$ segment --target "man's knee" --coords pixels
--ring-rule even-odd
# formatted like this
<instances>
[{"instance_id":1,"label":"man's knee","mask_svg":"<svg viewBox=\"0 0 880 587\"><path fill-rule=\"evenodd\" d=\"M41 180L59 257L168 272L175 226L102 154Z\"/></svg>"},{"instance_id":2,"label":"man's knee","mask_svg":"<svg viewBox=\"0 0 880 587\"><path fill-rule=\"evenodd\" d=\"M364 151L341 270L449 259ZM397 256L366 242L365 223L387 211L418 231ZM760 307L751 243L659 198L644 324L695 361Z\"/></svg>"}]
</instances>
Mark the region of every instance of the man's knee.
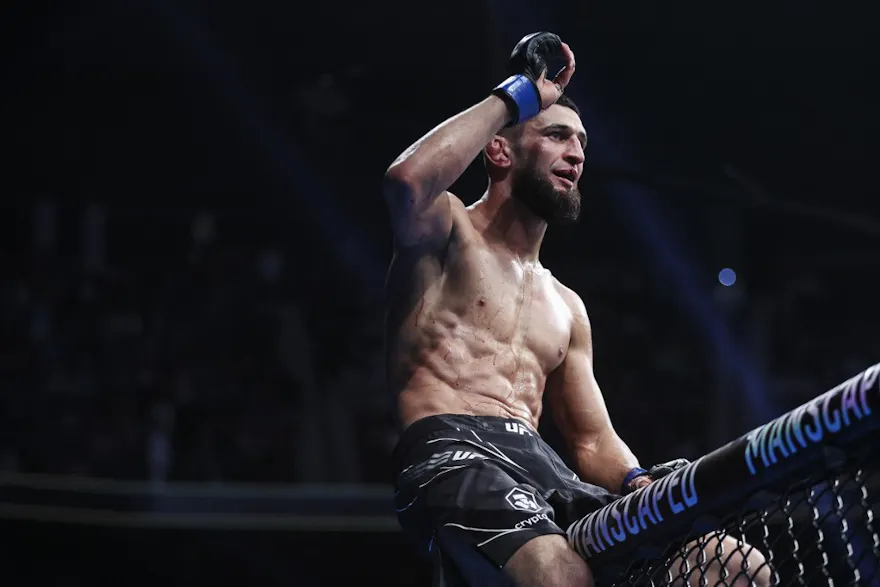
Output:
<instances>
[{"instance_id":1,"label":"man's knee","mask_svg":"<svg viewBox=\"0 0 880 587\"><path fill-rule=\"evenodd\" d=\"M591 571L582 557L572 550L564 536L554 534L540 536L529 541L514 554L505 566L505 572L510 576L517 587L541 587L549 585L556 587L593 587L594 583Z\"/></svg>"},{"instance_id":2,"label":"man's knee","mask_svg":"<svg viewBox=\"0 0 880 587\"><path fill-rule=\"evenodd\" d=\"M695 541L687 545L688 556L673 566L673 585L700 585L704 578L708 585L725 584L731 587L769 587L772 583L772 571L764 555L756 548L744 542L738 542L734 537L726 536L722 538L714 537Z\"/></svg>"},{"instance_id":3,"label":"man's knee","mask_svg":"<svg viewBox=\"0 0 880 587\"><path fill-rule=\"evenodd\" d=\"M748 570L748 574L752 577L754 587L770 587L773 583L773 573L770 565L763 553L756 548L749 545L745 545L744 552L744 560L741 565Z\"/></svg>"},{"instance_id":4,"label":"man's knee","mask_svg":"<svg viewBox=\"0 0 880 587\"><path fill-rule=\"evenodd\" d=\"M731 583L735 586L742 586L769 587L772 583L772 573L768 562L762 552L750 544L743 542L738 542L734 537L726 536L720 542L720 552L724 553L721 560L725 568L725 575L732 579Z\"/></svg>"}]
</instances>

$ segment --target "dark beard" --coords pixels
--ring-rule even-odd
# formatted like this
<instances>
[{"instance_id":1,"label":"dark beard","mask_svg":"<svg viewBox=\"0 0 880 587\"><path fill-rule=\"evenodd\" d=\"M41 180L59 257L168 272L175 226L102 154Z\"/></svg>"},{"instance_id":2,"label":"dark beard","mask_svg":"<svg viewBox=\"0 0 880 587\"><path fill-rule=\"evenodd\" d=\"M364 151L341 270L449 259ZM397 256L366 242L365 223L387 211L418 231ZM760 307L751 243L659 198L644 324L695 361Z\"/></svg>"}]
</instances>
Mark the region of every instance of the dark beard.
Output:
<instances>
[{"instance_id":1,"label":"dark beard","mask_svg":"<svg viewBox=\"0 0 880 587\"><path fill-rule=\"evenodd\" d=\"M531 212L551 226L560 226L573 224L579 219L581 208L581 195L576 185L568 191L560 191L549 179L538 176L532 164L515 170L511 189L512 196L524 204Z\"/></svg>"}]
</instances>

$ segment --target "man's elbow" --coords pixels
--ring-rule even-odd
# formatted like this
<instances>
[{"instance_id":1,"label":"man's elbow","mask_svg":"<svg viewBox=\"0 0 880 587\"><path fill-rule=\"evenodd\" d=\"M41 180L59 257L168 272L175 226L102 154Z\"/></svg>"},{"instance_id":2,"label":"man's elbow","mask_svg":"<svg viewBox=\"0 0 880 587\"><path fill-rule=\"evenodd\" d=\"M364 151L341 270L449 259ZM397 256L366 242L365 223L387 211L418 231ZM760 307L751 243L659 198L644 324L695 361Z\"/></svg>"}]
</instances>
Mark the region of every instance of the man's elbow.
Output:
<instances>
[{"instance_id":1,"label":"man's elbow","mask_svg":"<svg viewBox=\"0 0 880 587\"><path fill-rule=\"evenodd\" d=\"M384 183L392 185L408 185L412 183L415 174L411 165L407 164L406 160L402 160L398 159L387 168L384 175Z\"/></svg>"},{"instance_id":2,"label":"man's elbow","mask_svg":"<svg viewBox=\"0 0 880 587\"><path fill-rule=\"evenodd\" d=\"M388 167L384 174L383 189L386 196L417 210L421 207L428 207L435 197L439 196L445 189L439 183L438 169L435 161L427 160L415 153L405 152Z\"/></svg>"},{"instance_id":3,"label":"man's elbow","mask_svg":"<svg viewBox=\"0 0 880 587\"><path fill-rule=\"evenodd\" d=\"M386 202L396 214L401 214L407 217L417 216L429 208L434 200L433 178L428 175L419 171L406 163L394 164L386 171L383 181L383 192Z\"/></svg>"},{"instance_id":4,"label":"man's elbow","mask_svg":"<svg viewBox=\"0 0 880 587\"><path fill-rule=\"evenodd\" d=\"M407 171L398 167L392 166L384 175L382 188L383 196L387 203L394 212L401 212L407 210L413 210L419 200L418 196L418 192L415 181L411 178Z\"/></svg>"},{"instance_id":5,"label":"man's elbow","mask_svg":"<svg viewBox=\"0 0 880 587\"><path fill-rule=\"evenodd\" d=\"M430 190L425 188L423 184L409 176L407 172L390 169L384 178L383 193L390 216L397 243L402 246L407 247L429 243L433 246L442 246L448 238L452 224L451 210L447 197L445 202L438 202L438 197L430 195Z\"/></svg>"}]
</instances>

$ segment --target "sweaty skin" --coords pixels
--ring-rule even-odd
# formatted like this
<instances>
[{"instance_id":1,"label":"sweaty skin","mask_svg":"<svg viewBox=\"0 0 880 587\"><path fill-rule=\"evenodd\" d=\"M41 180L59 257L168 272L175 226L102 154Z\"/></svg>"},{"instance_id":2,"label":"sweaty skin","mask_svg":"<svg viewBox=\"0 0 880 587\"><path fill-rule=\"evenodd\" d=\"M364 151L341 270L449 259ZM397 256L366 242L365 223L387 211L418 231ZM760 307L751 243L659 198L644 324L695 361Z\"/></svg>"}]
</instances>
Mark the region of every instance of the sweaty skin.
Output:
<instances>
[{"instance_id":1,"label":"sweaty skin","mask_svg":"<svg viewBox=\"0 0 880 587\"><path fill-rule=\"evenodd\" d=\"M394 257L388 276L389 307L387 341L390 381L397 393L402 427L426 416L450 413L518 418L537 430L542 407L542 396L548 375L562 363L568 349L573 316L568 300L572 295L537 261L522 261L498 239L496 224L479 215L479 203L467 209L457 197L449 195L453 221L452 236L443 257L400 254Z\"/></svg>"},{"instance_id":2,"label":"sweaty skin","mask_svg":"<svg viewBox=\"0 0 880 587\"><path fill-rule=\"evenodd\" d=\"M579 296L556 280L539 262L539 250L550 218L560 223L562 210L575 219L581 196L575 187L583 169L586 132L576 111L554 104L511 132L503 129L508 112L503 102L493 96L443 123L403 153L386 174L385 198L390 208L396 245L386 284L386 344L388 381L398 398L398 420L402 428L430 415L459 414L516 418L537 432L544 398L583 478L614 492L638 461L615 431L593 372L591 329L584 305ZM484 196L468 207L446 190L483 147L490 182Z\"/></svg>"},{"instance_id":3,"label":"sweaty skin","mask_svg":"<svg viewBox=\"0 0 880 587\"><path fill-rule=\"evenodd\" d=\"M574 70L574 54L563 44L569 60L563 77L537 80L543 108L539 115L515 128L522 132L505 132L511 116L502 100L492 96L440 124L404 151L386 171L383 193L390 210L396 248L387 279L386 342L388 380L398 398L398 416L402 428L431 415L460 414L517 418L537 432L544 394L582 480L618 492L627 472L640 463L615 431L593 372L592 336L587 313L579 296L558 282L539 262L538 254L553 203L569 202L583 167L586 133L575 111L556 103ZM689 568L703 566L708 584L715 584L723 576L737 576L734 585L770 585L768 567L757 549L744 549L732 537L704 539L686 546ZM555 535L535 538L515 554L506 568L518 586L536 584L534 572L545 573L558 568L572 551L565 539ZM448 190L484 147L490 182L485 195L468 208ZM570 568L581 567L583 572L573 583L588 584L589 571L576 555ZM707 564L698 560L719 550L737 555ZM638 477L629 487L643 487L651 482L650 477ZM749 578L738 572L744 568L762 569ZM516 187L531 187L533 198Z\"/></svg>"}]
</instances>

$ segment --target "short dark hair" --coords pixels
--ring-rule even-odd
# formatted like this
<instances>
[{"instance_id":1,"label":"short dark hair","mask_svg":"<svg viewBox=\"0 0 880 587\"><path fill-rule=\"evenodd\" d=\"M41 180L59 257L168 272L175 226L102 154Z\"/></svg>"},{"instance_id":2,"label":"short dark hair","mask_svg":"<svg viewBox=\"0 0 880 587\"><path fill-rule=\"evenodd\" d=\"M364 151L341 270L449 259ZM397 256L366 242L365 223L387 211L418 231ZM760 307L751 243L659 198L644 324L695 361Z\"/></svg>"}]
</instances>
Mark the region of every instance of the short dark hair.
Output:
<instances>
[{"instance_id":1,"label":"short dark hair","mask_svg":"<svg viewBox=\"0 0 880 587\"><path fill-rule=\"evenodd\" d=\"M571 109L577 114L580 119L581 113L578 107L573 100L563 93L555 103L557 104Z\"/></svg>"}]
</instances>

